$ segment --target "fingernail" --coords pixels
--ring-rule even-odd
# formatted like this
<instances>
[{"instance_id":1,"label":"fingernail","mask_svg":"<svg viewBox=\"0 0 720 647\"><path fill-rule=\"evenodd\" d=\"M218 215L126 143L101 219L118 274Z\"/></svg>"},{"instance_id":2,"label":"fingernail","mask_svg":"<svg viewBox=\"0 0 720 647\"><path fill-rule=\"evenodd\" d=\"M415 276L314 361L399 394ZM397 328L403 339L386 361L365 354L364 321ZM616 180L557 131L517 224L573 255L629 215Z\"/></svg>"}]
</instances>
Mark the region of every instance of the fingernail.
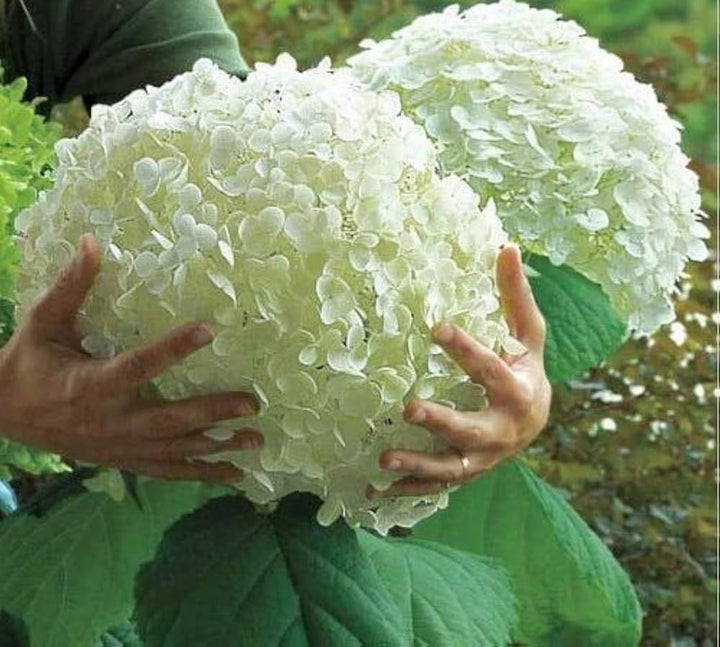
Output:
<instances>
[{"instance_id":1,"label":"fingernail","mask_svg":"<svg viewBox=\"0 0 720 647\"><path fill-rule=\"evenodd\" d=\"M387 465L387 469L395 471L398 471L401 467L401 462L397 459L392 459Z\"/></svg>"},{"instance_id":2,"label":"fingernail","mask_svg":"<svg viewBox=\"0 0 720 647\"><path fill-rule=\"evenodd\" d=\"M238 416L253 416L257 414L259 410L257 405L247 401L243 401L237 405L235 411Z\"/></svg>"},{"instance_id":3,"label":"fingernail","mask_svg":"<svg viewBox=\"0 0 720 647\"><path fill-rule=\"evenodd\" d=\"M208 326L203 326L196 329L193 334L192 339L194 345L200 346L204 345L208 343L213 339L214 333Z\"/></svg>"},{"instance_id":4,"label":"fingernail","mask_svg":"<svg viewBox=\"0 0 720 647\"><path fill-rule=\"evenodd\" d=\"M442 323L434 329L433 334L436 340L442 343L447 343L453 338L454 334L454 327L450 324L446 323Z\"/></svg>"}]
</instances>

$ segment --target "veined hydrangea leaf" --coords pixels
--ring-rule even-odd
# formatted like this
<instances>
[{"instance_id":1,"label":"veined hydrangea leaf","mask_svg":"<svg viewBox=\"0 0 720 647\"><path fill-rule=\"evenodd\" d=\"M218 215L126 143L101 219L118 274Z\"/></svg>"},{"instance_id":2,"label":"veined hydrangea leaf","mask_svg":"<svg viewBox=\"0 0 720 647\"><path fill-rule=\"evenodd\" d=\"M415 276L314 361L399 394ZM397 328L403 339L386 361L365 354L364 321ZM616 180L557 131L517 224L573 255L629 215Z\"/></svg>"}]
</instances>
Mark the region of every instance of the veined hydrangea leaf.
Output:
<instances>
[{"instance_id":1,"label":"veined hydrangea leaf","mask_svg":"<svg viewBox=\"0 0 720 647\"><path fill-rule=\"evenodd\" d=\"M497 562L433 542L410 539L379 538L367 532L360 532L359 537L361 546L368 554L380 577L399 609L411 636L410 644L432 646L451 645L479 647L510 644L510 630L517 623L517 603L510 580L505 571Z\"/></svg>"},{"instance_id":2,"label":"veined hydrangea leaf","mask_svg":"<svg viewBox=\"0 0 720 647\"><path fill-rule=\"evenodd\" d=\"M146 647L209 647L322 645L404 647L427 645L434 647L506 646L515 611L506 573L488 561L426 542L380 539L349 527L342 519L325 528L315 522L319 501L310 495L295 494L283 500L273 514L259 515L245 499L226 496L183 518L167 531L154 561L144 565L137 577L135 620Z\"/></svg>"},{"instance_id":3,"label":"veined hydrangea leaf","mask_svg":"<svg viewBox=\"0 0 720 647\"><path fill-rule=\"evenodd\" d=\"M417 525L412 533L414 537L440 542L454 548L497 559L510 573L520 604L520 621L513 636L517 642L537 647L636 647L641 631L641 608L628 576L604 544L555 489L545 483L519 461L512 461L496 468L478 480L452 494L449 507Z\"/></svg>"},{"instance_id":4,"label":"veined hydrangea leaf","mask_svg":"<svg viewBox=\"0 0 720 647\"><path fill-rule=\"evenodd\" d=\"M599 284L591 281L568 266L554 266L547 257L531 254L524 257L525 262L535 271L527 273L534 297L546 321L547 331L544 356L546 373L551 382L557 382L578 377L613 354L626 339L627 328L614 310Z\"/></svg>"},{"instance_id":5,"label":"veined hydrangea leaf","mask_svg":"<svg viewBox=\"0 0 720 647\"><path fill-rule=\"evenodd\" d=\"M119 504L103 494L82 493L63 500L39 517L29 514L16 514L0 523L0 608L22 619L28 627L32 647L77 647L91 644L110 626L126 621L132 610L132 588L134 575L140 564L151 558L163 531L183 513L193 509L198 502L202 486L148 480L137 487L144 511L128 496Z\"/></svg>"},{"instance_id":6,"label":"veined hydrangea leaf","mask_svg":"<svg viewBox=\"0 0 720 647\"><path fill-rule=\"evenodd\" d=\"M156 559L138 572L136 590L136 622L146 647L176 647L260 645L374 645L401 646L407 644L402 623L373 566L360 549L354 532L342 521L324 529L314 519L316 505L311 497L294 495L283 501L273 515L258 515L247 501L239 497L218 498L170 527L160 545Z\"/></svg>"}]
</instances>

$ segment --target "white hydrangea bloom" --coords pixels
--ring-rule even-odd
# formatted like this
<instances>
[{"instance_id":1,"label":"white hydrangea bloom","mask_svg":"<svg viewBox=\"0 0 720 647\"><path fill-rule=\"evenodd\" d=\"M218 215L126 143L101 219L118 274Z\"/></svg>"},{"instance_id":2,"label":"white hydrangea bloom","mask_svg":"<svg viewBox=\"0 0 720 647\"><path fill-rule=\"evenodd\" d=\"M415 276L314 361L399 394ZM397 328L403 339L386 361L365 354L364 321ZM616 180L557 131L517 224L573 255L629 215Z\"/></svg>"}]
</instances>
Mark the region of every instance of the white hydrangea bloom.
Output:
<instances>
[{"instance_id":1,"label":"white hydrangea bloom","mask_svg":"<svg viewBox=\"0 0 720 647\"><path fill-rule=\"evenodd\" d=\"M687 260L705 261L708 251L702 240L711 234L702 222L697 177L679 146L681 125L669 117L650 85L637 82L623 67L621 59L605 50L575 22L563 20L553 10L539 10L513 0L479 4L461 13L455 4L440 13L424 15L383 42L365 41L360 45L366 49L347 62L360 81L373 89L391 88L399 92L405 113L423 126L437 144L443 169L467 179L485 201L492 196L507 232L527 250L548 256L556 266L565 263L601 285L630 329L648 335L675 318L671 297Z\"/></svg>"},{"instance_id":2,"label":"white hydrangea bloom","mask_svg":"<svg viewBox=\"0 0 720 647\"><path fill-rule=\"evenodd\" d=\"M223 451L206 460L229 460L246 471L238 486L254 503L268 503L296 490L315 493L325 501L317 516L326 525L338 517L385 532L395 523L409 526L447 504L447 494L371 501L364 496L368 483L384 490L399 476L378 467L378 456L389 447L434 451L444 447L433 435L402 420L403 403L416 396L463 408L486 406L484 392L431 340L430 329L438 320L453 320L491 348L522 351L502 316L494 276L497 251L508 240L491 202L481 212L477 194L457 176L438 177L435 148L420 126L401 114L396 93L365 91L347 71L332 71L327 59L317 68L300 73L290 55L281 55L274 65L260 64L243 84L206 60L162 87L138 91L113 106L95 106L88 129L77 138L58 143L57 185L17 219L23 257L19 282L19 318L71 258L79 235L89 230L101 240L105 254L101 272L82 310L83 347L95 357L109 358L126 349L156 340L187 320L213 321L217 333L212 343L153 382L164 397L175 398L216 391L253 390L265 406L258 417L224 422L207 433L222 440L240 426L253 426L265 435L265 447L255 452Z\"/></svg>"}]
</instances>

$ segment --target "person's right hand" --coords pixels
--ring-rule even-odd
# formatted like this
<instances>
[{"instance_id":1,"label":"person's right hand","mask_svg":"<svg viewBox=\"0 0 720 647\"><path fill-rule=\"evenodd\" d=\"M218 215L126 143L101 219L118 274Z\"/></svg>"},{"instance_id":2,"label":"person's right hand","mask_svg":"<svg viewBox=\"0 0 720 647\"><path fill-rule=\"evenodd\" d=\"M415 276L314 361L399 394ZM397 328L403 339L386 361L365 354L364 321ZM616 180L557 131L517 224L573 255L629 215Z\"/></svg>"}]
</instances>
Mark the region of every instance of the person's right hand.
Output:
<instances>
[{"instance_id":1,"label":"person's right hand","mask_svg":"<svg viewBox=\"0 0 720 647\"><path fill-rule=\"evenodd\" d=\"M0 433L12 440L56 453L68 458L104 466L122 468L154 477L171 480L238 481L243 473L229 463L187 462L186 457L205 455L227 449L257 449L264 439L256 430L243 428L228 441L215 441L202 434L223 419L256 415L259 409L256 399L248 393L232 392L203 395L183 400L148 399L140 395L141 386L211 341L213 332L208 325L200 323L182 326L155 343L124 352L109 360L94 359L81 348L81 336L75 331L76 315L99 271L101 251L95 239L87 234L80 238L80 251L52 287L29 309L26 317L6 346L0 348Z\"/></svg>"}]
</instances>

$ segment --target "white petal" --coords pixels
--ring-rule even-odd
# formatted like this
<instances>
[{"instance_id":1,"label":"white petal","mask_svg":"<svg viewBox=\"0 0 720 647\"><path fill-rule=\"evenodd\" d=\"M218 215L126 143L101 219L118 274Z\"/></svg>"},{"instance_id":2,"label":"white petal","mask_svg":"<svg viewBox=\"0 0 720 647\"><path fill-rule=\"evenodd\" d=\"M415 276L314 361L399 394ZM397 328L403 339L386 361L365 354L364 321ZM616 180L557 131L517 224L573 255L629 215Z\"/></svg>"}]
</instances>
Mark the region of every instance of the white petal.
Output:
<instances>
[{"instance_id":1,"label":"white petal","mask_svg":"<svg viewBox=\"0 0 720 647\"><path fill-rule=\"evenodd\" d=\"M234 285L230 279L224 275L209 268L206 272L208 277L215 286L220 289L232 300L235 305L237 305L237 299Z\"/></svg>"},{"instance_id":2,"label":"white petal","mask_svg":"<svg viewBox=\"0 0 720 647\"><path fill-rule=\"evenodd\" d=\"M198 224L195 233L200 249L204 251L208 251L214 248L218 241L218 236L216 230L209 226L204 224Z\"/></svg>"},{"instance_id":3,"label":"white petal","mask_svg":"<svg viewBox=\"0 0 720 647\"><path fill-rule=\"evenodd\" d=\"M219 249L222 256L230 266L232 269L235 264L235 257L231 245L221 239L218 243Z\"/></svg>"},{"instance_id":4,"label":"white petal","mask_svg":"<svg viewBox=\"0 0 720 647\"><path fill-rule=\"evenodd\" d=\"M158 269L160 264L156 255L147 251L139 254L135 259L134 266L135 271L139 277L144 278L148 277Z\"/></svg>"}]
</instances>

